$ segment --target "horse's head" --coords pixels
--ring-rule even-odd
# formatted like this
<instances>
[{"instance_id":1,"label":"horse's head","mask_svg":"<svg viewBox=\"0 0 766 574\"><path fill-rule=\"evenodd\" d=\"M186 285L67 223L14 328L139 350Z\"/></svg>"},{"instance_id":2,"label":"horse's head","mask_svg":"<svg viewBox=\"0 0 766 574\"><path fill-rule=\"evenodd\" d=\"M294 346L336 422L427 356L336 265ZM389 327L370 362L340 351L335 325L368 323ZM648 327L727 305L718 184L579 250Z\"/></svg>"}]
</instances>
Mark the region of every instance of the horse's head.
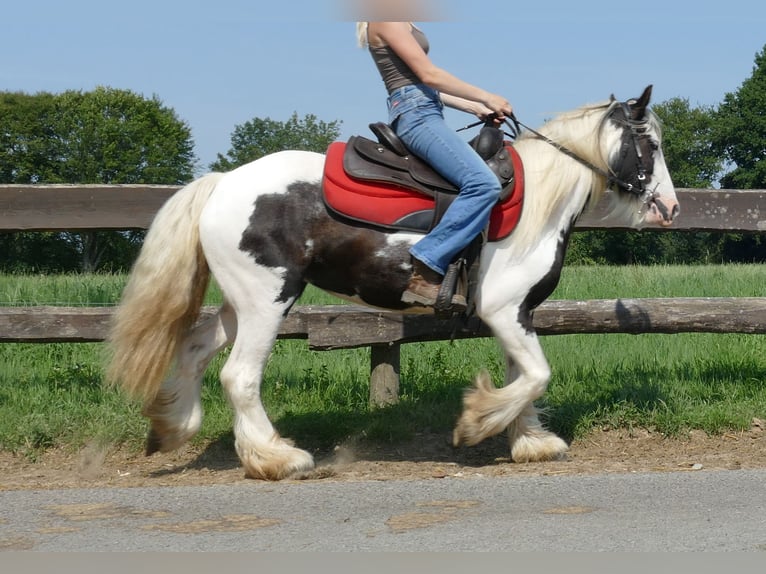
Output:
<instances>
[{"instance_id":1,"label":"horse's head","mask_svg":"<svg viewBox=\"0 0 766 574\"><path fill-rule=\"evenodd\" d=\"M645 225L670 226L680 211L673 184L661 148L661 129L658 119L648 108L652 88L650 84L639 98L622 102L612 99L604 120L602 137L607 151L609 170L611 174L610 187L626 201L627 209L631 212L630 223L636 227Z\"/></svg>"}]
</instances>

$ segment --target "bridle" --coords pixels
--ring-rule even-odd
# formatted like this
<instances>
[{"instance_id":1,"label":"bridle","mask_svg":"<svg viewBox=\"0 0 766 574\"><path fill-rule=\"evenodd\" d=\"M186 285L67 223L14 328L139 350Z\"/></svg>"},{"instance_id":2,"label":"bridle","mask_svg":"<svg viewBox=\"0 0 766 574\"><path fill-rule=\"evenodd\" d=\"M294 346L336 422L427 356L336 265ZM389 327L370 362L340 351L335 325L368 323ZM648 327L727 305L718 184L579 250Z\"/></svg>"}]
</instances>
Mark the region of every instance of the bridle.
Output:
<instances>
[{"instance_id":1,"label":"bridle","mask_svg":"<svg viewBox=\"0 0 766 574\"><path fill-rule=\"evenodd\" d=\"M503 121L512 133L505 133L514 140L523 128L537 137L606 179L608 188L615 186L623 191L638 196L646 205L656 197L656 193L646 187L647 176L652 170L651 158L641 151L641 140L646 137L644 133L648 120L633 120L630 116L630 107L628 103L613 100L601 123L599 131L606 121L612 120L628 128L623 135L616 171L606 171L578 155L563 145L556 142L518 120L513 113ZM484 122L479 122L460 129L465 129L483 123L490 125L493 119L494 113ZM615 118L619 114L624 118Z\"/></svg>"}]
</instances>

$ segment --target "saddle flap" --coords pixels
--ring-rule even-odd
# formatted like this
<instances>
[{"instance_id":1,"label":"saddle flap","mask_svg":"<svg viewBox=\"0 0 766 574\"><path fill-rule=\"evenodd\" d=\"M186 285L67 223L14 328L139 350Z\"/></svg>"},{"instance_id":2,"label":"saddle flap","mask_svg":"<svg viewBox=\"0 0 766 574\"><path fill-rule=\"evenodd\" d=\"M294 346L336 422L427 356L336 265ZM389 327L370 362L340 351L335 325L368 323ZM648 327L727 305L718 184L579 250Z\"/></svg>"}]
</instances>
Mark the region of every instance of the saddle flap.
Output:
<instances>
[{"instance_id":1,"label":"saddle flap","mask_svg":"<svg viewBox=\"0 0 766 574\"><path fill-rule=\"evenodd\" d=\"M427 164L412 154L401 156L386 147L382 144L361 136L353 136L349 139L343 159L344 168L349 175L358 179L373 181L389 182L416 189L428 195L433 195L433 188L454 193L458 192L457 188L438 174Z\"/></svg>"}]
</instances>

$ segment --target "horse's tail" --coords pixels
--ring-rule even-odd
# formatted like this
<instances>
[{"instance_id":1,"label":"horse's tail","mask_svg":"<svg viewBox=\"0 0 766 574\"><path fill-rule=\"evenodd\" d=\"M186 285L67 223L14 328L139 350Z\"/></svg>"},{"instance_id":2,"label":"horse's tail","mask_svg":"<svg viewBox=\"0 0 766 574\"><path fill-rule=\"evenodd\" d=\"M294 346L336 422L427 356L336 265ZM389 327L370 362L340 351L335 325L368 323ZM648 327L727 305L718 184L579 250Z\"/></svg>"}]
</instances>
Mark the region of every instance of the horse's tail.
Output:
<instances>
[{"instance_id":1,"label":"horse's tail","mask_svg":"<svg viewBox=\"0 0 766 574\"><path fill-rule=\"evenodd\" d=\"M106 372L107 383L120 386L131 395L149 402L154 399L171 364L182 336L197 320L209 280L209 269L199 241L199 221L202 210L223 174L211 173L196 180L174 194L157 213L150 227L123 293L121 301L114 314L108 340L109 357Z\"/></svg>"}]
</instances>

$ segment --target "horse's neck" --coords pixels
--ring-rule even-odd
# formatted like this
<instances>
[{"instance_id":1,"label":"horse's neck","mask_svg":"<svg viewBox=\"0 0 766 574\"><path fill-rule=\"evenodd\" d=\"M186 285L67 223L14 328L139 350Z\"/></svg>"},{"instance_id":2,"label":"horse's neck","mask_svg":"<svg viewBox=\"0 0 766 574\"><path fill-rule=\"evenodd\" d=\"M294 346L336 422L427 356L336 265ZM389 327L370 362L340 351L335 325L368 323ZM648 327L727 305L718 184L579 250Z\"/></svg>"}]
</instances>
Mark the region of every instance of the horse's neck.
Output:
<instances>
[{"instance_id":1,"label":"horse's neck","mask_svg":"<svg viewBox=\"0 0 766 574\"><path fill-rule=\"evenodd\" d=\"M569 157L542 140L524 139L517 142L517 150L524 166L525 182L525 196L521 219L518 228L511 237L512 241L523 246L530 246L540 239L542 235L557 235L570 229L574 221L586 207L590 196L597 184L595 176L591 170Z\"/></svg>"}]
</instances>

